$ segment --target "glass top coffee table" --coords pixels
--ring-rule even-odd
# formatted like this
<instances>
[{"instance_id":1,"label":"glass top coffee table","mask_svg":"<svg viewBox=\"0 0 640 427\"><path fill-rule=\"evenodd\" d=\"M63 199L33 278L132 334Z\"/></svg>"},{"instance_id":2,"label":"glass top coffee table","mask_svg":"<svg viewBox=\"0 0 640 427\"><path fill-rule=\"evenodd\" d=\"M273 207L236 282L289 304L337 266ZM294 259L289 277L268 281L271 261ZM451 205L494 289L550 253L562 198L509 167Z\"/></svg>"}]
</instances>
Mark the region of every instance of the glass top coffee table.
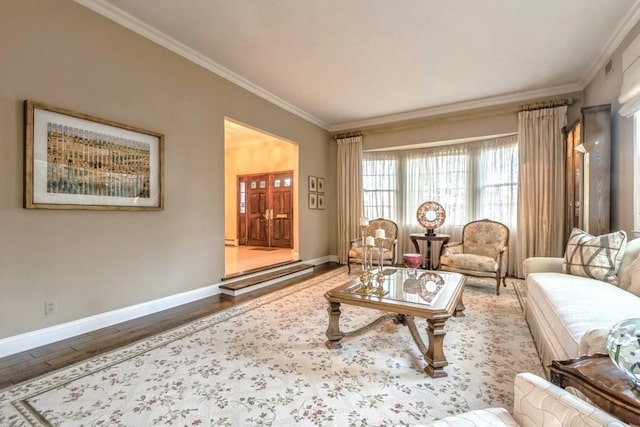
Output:
<instances>
[{"instance_id":1,"label":"glass top coffee table","mask_svg":"<svg viewBox=\"0 0 640 427\"><path fill-rule=\"evenodd\" d=\"M341 348L343 338L366 332L383 321L390 320L407 326L413 339L427 363L424 371L432 377L443 377L448 375L443 368L448 365L443 348L445 333L444 326L447 319L453 316L463 316L464 306L462 300L465 282L465 277L461 274L449 272L438 272L418 270L413 277L406 268L386 268L382 285L386 294L382 296L361 294L360 278L356 278L325 293L325 297L329 303L329 324L326 333L327 339L326 344L329 349ZM341 310L341 304L354 305L383 311L388 313L368 324L351 332L340 332L339 321ZM425 318L427 322L428 345L425 345L415 325L415 317Z\"/></svg>"}]
</instances>

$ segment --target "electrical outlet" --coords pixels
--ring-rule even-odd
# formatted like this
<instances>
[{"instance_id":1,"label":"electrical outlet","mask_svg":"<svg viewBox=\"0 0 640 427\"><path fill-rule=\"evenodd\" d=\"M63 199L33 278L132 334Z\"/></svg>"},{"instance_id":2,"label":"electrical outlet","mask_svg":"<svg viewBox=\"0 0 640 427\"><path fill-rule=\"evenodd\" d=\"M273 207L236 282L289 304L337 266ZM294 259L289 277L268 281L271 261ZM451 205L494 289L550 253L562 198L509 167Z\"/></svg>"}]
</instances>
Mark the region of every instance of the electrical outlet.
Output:
<instances>
[{"instance_id":1,"label":"electrical outlet","mask_svg":"<svg viewBox=\"0 0 640 427\"><path fill-rule=\"evenodd\" d=\"M49 315L53 314L57 312L57 305L55 301L46 301L45 304L45 315Z\"/></svg>"}]
</instances>

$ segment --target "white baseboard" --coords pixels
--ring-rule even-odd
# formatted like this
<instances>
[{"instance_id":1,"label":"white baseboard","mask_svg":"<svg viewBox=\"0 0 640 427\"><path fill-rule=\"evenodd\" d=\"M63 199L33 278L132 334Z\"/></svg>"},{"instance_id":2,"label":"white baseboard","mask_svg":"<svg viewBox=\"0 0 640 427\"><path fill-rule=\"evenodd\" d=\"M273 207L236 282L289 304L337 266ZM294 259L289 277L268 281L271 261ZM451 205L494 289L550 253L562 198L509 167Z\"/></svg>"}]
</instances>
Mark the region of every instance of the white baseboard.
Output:
<instances>
[{"instance_id":1,"label":"white baseboard","mask_svg":"<svg viewBox=\"0 0 640 427\"><path fill-rule=\"evenodd\" d=\"M236 239L226 239L225 237L225 246L238 246L239 244L238 240Z\"/></svg>"},{"instance_id":2,"label":"white baseboard","mask_svg":"<svg viewBox=\"0 0 640 427\"><path fill-rule=\"evenodd\" d=\"M0 340L0 358L10 355L93 331L116 324L130 320L211 296L220 294L219 283L205 287L115 310L41 329L6 338Z\"/></svg>"},{"instance_id":3,"label":"white baseboard","mask_svg":"<svg viewBox=\"0 0 640 427\"><path fill-rule=\"evenodd\" d=\"M322 257L308 260L304 261L305 264L309 264L318 265L323 264L329 262L338 262L338 258L337 255L329 255Z\"/></svg>"},{"instance_id":4,"label":"white baseboard","mask_svg":"<svg viewBox=\"0 0 640 427\"><path fill-rule=\"evenodd\" d=\"M0 357L7 356L93 331L184 304L221 293L219 287L220 283L201 288L118 309L92 316L29 332L22 334L0 339ZM305 261L303 263L318 265L328 262L338 262L338 256L331 255Z\"/></svg>"}]
</instances>

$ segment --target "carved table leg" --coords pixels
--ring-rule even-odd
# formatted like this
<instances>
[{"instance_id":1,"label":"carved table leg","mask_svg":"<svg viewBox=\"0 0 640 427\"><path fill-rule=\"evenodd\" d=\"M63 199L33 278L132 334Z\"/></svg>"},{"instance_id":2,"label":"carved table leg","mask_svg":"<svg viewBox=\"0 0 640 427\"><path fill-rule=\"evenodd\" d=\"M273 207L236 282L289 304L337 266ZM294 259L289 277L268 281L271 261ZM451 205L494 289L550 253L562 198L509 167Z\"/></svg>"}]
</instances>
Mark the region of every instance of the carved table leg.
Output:
<instances>
[{"instance_id":1,"label":"carved table leg","mask_svg":"<svg viewBox=\"0 0 640 427\"><path fill-rule=\"evenodd\" d=\"M325 343L326 346L331 349L337 349L342 348L340 341L344 337L344 333L341 332L339 328L339 319L341 312L340 307L340 303L334 302L330 302L328 307L329 319L329 323L326 335L328 339Z\"/></svg>"},{"instance_id":2,"label":"carved table leg","mask_svg":"<svg viewBox=\"0 0 640 427\"><path fill-rule=\"evenodd\" d=\"M408 327L414 341L418 347L424 358L427 363L427 367L425 367L425 372L433 377L444 377L448 375L443 368L448 365L443 350L443 342L445 333L444 328L445 320L427 320L428 324L427 330L429 338L428 348L424 343L416 327L414 317L409 315L399 317L400 322Z\"/></svg>"},{"instance_id":3,"label":"carved table leg","mask_svg":"<svg viewBox=\"0 0 640 427\"><path fill-rule=\"evenodd\" d=\"M424 371L432 377L444 377L448 375L443 368L448 365L443 348L444 338L446 333L444 329L446 319L427 319L428 348L426 353L424 356L428 364Z\"/></svg>"},{"instance_id":4,"label":"carved table leg","mask_svg":"<svg viewBox=\"0 0 640 427\"><path fill-rule=\"evenodd\" d=\"M464 312L465 308L464 304L462 300L462 295L461 295L457 305L454 313L454 317L465 317L465 316Z\"/></svg>"}]
</instances>

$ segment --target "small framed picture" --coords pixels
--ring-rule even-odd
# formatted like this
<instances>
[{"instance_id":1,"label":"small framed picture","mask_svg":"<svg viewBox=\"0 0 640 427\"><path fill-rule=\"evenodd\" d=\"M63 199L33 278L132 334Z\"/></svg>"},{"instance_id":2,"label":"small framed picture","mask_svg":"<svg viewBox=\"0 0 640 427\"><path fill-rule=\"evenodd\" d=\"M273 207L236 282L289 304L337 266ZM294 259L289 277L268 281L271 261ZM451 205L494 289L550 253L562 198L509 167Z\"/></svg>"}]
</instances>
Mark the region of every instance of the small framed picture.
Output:
<instances>
[{"instance_id":1,"label":"small framed picture","mask_svg":"<svg viewBox=\"0 0 640 427\"><path fill-rule=\"evenodd\" d=\"M317 177L317 192L320 193L324 193L325 191L325 182L324 178Z\"/></svg>"},{"instance_id":2,"label":"small framed picture","mask_svg":"<svg viewBox=\"0 0 640 427\"><path fill-rule=\"evenodd\" d=\"M313 192L317 192L317 177L313 176L308 176L308 191Z\"/></svg>"},{"instance_id":3,"label":"small framed picture","mask_svg":"<svg viewBox=\"0 0 640 427\"><path fill-rule=\"evenodd\" d=\"M317 209L322 210L326 209L325 208L325 196L322 194L318 194L317 201Z\"/></svg>"},{"instance_id":4,"label":"small framed picture","mask_svg":"<svg viewBox=\"0 0 640 427\"><path fill-rule=\"evenodd\" d=\"M318 209L318 195L315 193L309 193L308 197L309 197L308 201L308 205L309 209Z\"/></svg>"}]
</instances>

